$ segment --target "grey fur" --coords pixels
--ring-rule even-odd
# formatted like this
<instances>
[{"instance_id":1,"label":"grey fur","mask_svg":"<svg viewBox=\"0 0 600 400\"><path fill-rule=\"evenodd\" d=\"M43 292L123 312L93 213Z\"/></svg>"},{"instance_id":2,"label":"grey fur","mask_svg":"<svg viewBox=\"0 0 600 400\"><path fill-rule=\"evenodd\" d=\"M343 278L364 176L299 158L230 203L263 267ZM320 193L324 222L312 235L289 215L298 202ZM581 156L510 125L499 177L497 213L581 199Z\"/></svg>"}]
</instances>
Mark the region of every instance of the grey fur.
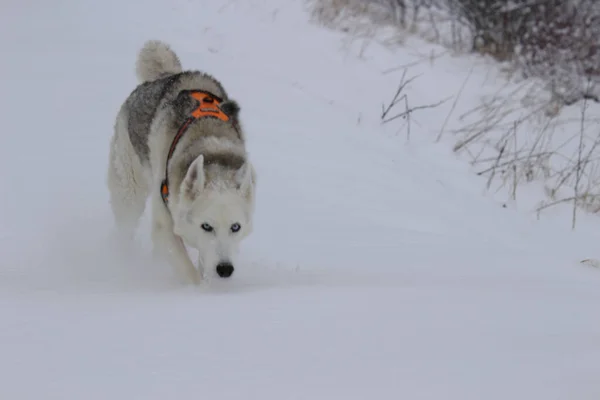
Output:
<instances>
[{"instance_id":1,"label":"grey fur","mask_svg":"<svg viewBox=\"0 0 600 400\"><path fill-rule=\"evenodd\" d=\"M167 125L166 133L170 144L181 127L197 106L197 101L188 94L188 90L204 90L222 99L221 108L230 118L230 123L211 118L203 118L193 122L178 143L173 157L174 161L169 161L169 172L173 172L174 178L169 180L176 186L180 184L190 164L199 154L203 154L206 160L221 160L220 165L229 169L241 166L247 157L238 150L244 148L245 142L239 118L240 106L235 100L229 98L222 84L212 76L200 71L183 71L172 73L174 62L162 62L166 60L177 60L177 65L181 66L178 58L168 45L155 41L148 41L138 55L137 67L138 75L145 75L144 78L154 77L154 80L141 82L126 99L124 107L127 111L127 124L130 142L142 164L148 164L150 159L149 138L152 126L159 112ZM206 140L212 138L229 140L236 151L211 148Z\"/></svg>"},{"instance_id":2,"label":"grey fur","mask_svg":"<svg viewBox=\"0 0 600 400\"><path fill-rule=\"evenodd\" d=\"M240 110L240 106L237 102L233 100L223 102L220 106L221 110L230 117L235 118L237 118Z\"/></svg>"},{"instance_id":3,"label":"grey fur","mask_svg":"<svg viewBox=\"0 0 600 400\"><path fill-rule=\"evenodd\" d=\"M125 103L129 111L128 126L129 136L132 144L135 150L142 162L148 162L149 150L147 142L151 124L162 99L175 82L175 76L165 78L150 82L143 83L136 88L127 99Z\"/></svg>"},{"instance_id":4,"label":"grey fur","mask_svg":"<svg viewBox=\"0 0 600 400\"><path fill-rule=\"evenodd\" d=\"M131 143L143 163L148 162L149 153L148 144L148 137L151 125L162 101L162 108L170 108L172 113L172 124L173 138L179 128L189 116L196 106L196 101L183 91L196 89L206 90L224 99L223 103L226 107L223 111L231 117L233 121L230 125L235 124L240 130L238 118L239 107L236 101L227 98L227 94L220 82L211 76L199 71L186 71L141 84L130 94L125 103L129 112L128 127ZM188 138L191 130L202 131L201 136L209 136L213 133L207 131L206 127L212 125L205 120L195 121L186 134ZM222 127L215 127L214 132L227 127L224 122ZM241 138L240 134L236 132L236 137Z\"/></svg>"}]
</instances>

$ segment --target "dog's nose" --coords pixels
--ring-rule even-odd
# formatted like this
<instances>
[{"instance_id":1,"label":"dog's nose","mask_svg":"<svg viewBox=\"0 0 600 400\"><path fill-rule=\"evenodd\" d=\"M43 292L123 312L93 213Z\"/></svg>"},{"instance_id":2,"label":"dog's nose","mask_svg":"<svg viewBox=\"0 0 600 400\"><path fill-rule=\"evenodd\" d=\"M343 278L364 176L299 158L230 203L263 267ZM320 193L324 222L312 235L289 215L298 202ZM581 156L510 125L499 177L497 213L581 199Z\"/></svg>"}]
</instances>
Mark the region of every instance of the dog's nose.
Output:
<instances>
[{"instance_id":1,"label":"dog's nose","mask_svg":"<svg viewBox=\"0 0 600 400\"><path fill-rule=\"evenodd\" d=\"M234 267L231 263L227 262L222 262L224 263L219 263L216 268L217 274L222 278L226 278L230 277L233 273L234 271Z\"/></svg>"}]
</instances>

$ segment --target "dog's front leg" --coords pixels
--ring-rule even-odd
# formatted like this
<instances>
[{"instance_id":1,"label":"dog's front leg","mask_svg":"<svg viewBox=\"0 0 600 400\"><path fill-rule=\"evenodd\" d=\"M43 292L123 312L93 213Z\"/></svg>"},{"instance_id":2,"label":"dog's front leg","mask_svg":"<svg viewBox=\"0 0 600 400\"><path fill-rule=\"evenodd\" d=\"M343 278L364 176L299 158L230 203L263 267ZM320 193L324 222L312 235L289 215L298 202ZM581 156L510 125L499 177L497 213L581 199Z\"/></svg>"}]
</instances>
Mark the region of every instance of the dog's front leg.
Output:
<instances>
[{"instance_id":1,"label":"dog's front leg","mask_svg":"<svg viewBox=\"0 0 600 400\"><path fill-rule=\"evenodd\" d=\"M197 261L197 269L201 279L205 280L208 278L205 274L204 261L202 257L201 256L201 252L198 256Z\"/></svg>"},{"instance_id":2,"label":"dog's front leg","mask_svg":"<svg viewBox=\"0 0 600 400\"><path fill-rule=\"evenodd\" d=\"M159 196L153 196L152 201L152 214L153 218L152 225L152 239L155 253L158 249L163 254L167 255L169 262L176 270L179 276L195 284L200 284L202 277L194 266L180 237L173 232L173 222L168 210L162 200Z\"/></svg>"}]
</instances>

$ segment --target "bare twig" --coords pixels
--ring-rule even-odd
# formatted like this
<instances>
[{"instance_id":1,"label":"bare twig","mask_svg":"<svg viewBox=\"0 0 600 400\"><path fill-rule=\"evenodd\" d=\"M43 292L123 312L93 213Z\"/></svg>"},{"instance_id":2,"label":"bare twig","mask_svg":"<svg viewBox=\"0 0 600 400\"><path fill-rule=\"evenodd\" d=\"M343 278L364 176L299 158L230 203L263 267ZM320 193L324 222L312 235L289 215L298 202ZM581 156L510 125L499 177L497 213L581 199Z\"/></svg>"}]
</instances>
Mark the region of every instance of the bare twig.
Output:
<instances>
[{"instance_id":1,"label":"bare twig","mask_svg":"<svg viewBox=\"0 0 600 400\"><path fill-rule=\"evenodd\" d=\"M463 82L459 91L448 114L447 114L446 118L436 139L436 143L440 141L445 129L447 123L454 111L458 101L459 100L464 89L473 71L474 67L472 66L469 72L469 73Z\"/></svg>"},{"instance_id":2,"label":"bare twig","mask_svg":"<svg viewBox=\"0 0 600 400\"><path fill-rule=\"evenodd\" d=\"M407 122L407 143L410 139L411 121L408 102L408 98L409 97L405 96L405 106Z\"/></svg>"},{"instance_id":3,"label":"bare twig","mask_svg":"<svg viewBox=\"0 0 600 400\"><path fill-rule=\"evenodd\" d=\"M537 208L536 207L536 212L539 218L539 214L544 210L557 205L565 203L569 203L575 201L575 196L570 196L572 197L568 197L548 203L541 205ZM598 196L596 195L583 194L577 201L586 200L587 198L591 198L598 199Z\"/></svg>"},{"instance_id":4,"label":"bare twig","mask_svg":"<svg viewBox=\"0 0 600 400\"><path fill-rule=\"evenodd\" d=\"M418 110L437 107L449 100L449 98L447 98L443 100L433 104L414 107L407 110L383 121L383 123L387 123L394 120L399 118L404 117Z\"/></svg>"},{"instance_id":5,"label":"bare twig","mask_svg":"<svg viewBox=\"0 0 600 400\"><path fill-rule=\"evenodd\" d=\"M513 182L512 197L513 201L516 201L516 195L518 179L517 174L517 165L516 161L518 152L517 149L517 130L518 122L515 121L514 126L514 138L513 142L514 146L514 152L515 156L513 160Z\"/></svg>"},{"instance_id":6,"label":"bare twig","mask_svg":"<svg viewBox=\"0 0 600 400\"><path fill-rule=\"evenodd\" d=\"M411 78L406 81L404 80L406 75L406 68L402 76L401 81L397 90L392 100L386 108L383 104L382 107L382 112L381 119L384 120L387 115L395 105L403 99L406 95L399 97L402 92L406 86L420 76L420 75L415 76Z\"/></svg>"},{"instance_id":7,"label":"bare twig","mask_svg":"<svg viewBox=\"0 0 600 400\"><path fill-rule=\"evenodd\" d=\"M571 197L570 197L551 202L538 207L536 211L539 217L540 212L548 208L555 206L559 204L570 202L575 200L575 196Z\"/></svg>"},{"instance_id":8,"label":"bare twig","mask_svg":"<svg viewBox=\"0 0 600 400\"><path fill-rule=\"evenodd\" d=\"M477 173L477 175L483 175L491 171L495 168L499 168L511 165L517 161L526 160L528 160L532 158L536 158L541 159L541 158L550 156L553 153L547 152L545 153L540 153L532 156L522 157L517 158L504 162L501 163L496 166L493 166Z\"/></svg>"},{"instance_id":9,"label":"bare twig","mask_svg":"<svg viewBox=\"0 0 600 400\"><path fill-rule=\"evenodd\" d=\"M505 143L500 150L498 155L496 161L495 165L493 166L492 173L488 179L487 185L487 189L489 190L497 168L501 158L503 154L506 147L506 143Z\"/></svg>"},{"instance_id":10,"label":"bare twig","mask_svg":"<svg viewBox=\"0 0 600 400\"><path fill-rule=\"evenodd\" d=\"M583 104L581 115L581 122L579 142L578 150L578 154L576 174L576 180L574 190L574 195L572 217L572 228L574 231L576 224L576 217L579 195L579 188L581 179L582 165L583 142L585 123L585 114L587 106L587 98L585 98Z\"/></svg>"}]
</instances>

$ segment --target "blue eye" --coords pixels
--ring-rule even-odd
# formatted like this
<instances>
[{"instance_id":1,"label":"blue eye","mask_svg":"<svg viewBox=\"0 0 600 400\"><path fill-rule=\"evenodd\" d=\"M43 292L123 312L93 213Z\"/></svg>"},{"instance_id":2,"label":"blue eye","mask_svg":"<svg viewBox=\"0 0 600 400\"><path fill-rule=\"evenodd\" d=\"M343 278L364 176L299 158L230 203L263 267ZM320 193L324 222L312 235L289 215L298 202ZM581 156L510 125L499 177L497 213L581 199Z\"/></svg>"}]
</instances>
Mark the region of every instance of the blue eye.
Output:
<instances>
[{"instance_id":1,"label":"blue eye","mask_svg":"<svg viewBox=\"0 0 600 400\"><path fill-rule=\"evenodd\" d=\"M212 226L206 223L203 223L201 226L202 229L207 232L212 232L214 230Z\"/></svg>"},{"instance_id":2,"label":"blue eye","mask_svg":"<svg viewBox=\"0 0 600 400\"><path fill-rule=\"evenodd\" d=\"M238 232L241 228L240 224L238 223L234 223L233 225L232 223L230 230L231 228L231 231L235 233L236 232Z\"/></svg>"}]
</instances>

